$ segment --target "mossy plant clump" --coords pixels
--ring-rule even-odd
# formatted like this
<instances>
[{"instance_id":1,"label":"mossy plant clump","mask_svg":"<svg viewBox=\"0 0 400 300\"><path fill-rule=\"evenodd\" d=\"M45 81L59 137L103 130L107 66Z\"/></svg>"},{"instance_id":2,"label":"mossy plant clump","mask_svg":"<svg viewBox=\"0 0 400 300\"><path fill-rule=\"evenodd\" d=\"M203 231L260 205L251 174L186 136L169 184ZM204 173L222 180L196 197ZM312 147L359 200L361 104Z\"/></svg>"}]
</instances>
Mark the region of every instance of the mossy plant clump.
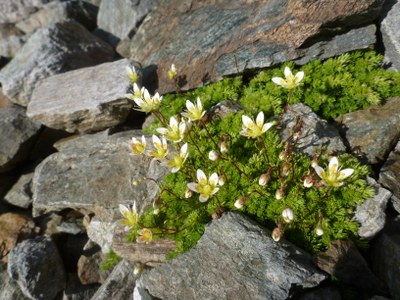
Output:
<instances>
[{"instance_id":1,"label":"mossy plant clump","mask_svg":"<svg viewBox=\"0 0 400 300\"><path fill-rule=\"evenodd\" d=\"M155 238L164 237L175 239L178 247L173 255L192 248L203 233L205 225L226 211L238 211L247 215L273 230L272 236L277 241L283 236L299 246L311 252L323 250L335 239L358 239L357 231L359 226L352 218L356 206L374 194L373 189L366 184L365 177L369 172L368 167L360 165L356 158L347 154L335 157L332 153L316 152L312 158L294 151L303 124L299 118L288 140L282 141L279 136L280 116L290 103L304 102L325 118L332 119L341 114L383 101L388 96L399 94L400 78L398 73L383 70L378 67L381 57L369 52L356 52L325 61L314 61L300 68L305 72L304 81L300 73L293 75L285 68L285 79L270 81L276 76L282 76L282 70L278 68L263 71L245 85L240 78L229 78L217 83L182 94L166 95L161 101L158 95L152 97L136 87L132 97L140 109L151 107L151 111L159 118L147 131L155 135L152 146L146 145L144 140L132 140L132 151L136 154L147 155L172 169L160 184L160 193L149 210L136 219L136 211L123 213L126 221L130 214L135 216L127 234L131 241L148 242ZM245 107L242 112L211 120L204 112L209 110L212 106L225 99L233 99ZM273 82L292 82L281 87Z\"/></svg>"}]
</instances>

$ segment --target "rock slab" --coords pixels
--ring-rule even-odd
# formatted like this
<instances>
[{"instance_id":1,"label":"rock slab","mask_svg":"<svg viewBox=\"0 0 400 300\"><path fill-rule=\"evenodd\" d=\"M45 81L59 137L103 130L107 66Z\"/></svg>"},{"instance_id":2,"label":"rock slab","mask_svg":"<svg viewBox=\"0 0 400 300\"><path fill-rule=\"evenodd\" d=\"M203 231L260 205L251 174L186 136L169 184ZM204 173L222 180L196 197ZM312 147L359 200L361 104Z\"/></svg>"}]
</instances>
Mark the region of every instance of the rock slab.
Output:
<instances>
[{"instance_id":1,"label":"rock slab","mask_svg":"<svg viewBox=\"0 0 400 300\"><path fill-rule=\"evenodd\" d=\"M310 256L298 248L286 241L274 242L271 237L271 232L251 221L247 218L235 213L227 213L207 226L204 234L194 248L172 260L164 262L161 266L144 272L137 282L137 289L146 289L152 296L162 299L286 299L294 294L296 289L316 287L326 276L314 267Z\"/></svg>"},{"instance_id":2,"label":"rock slab","mask_svg":"<svg viewBox=\"0 0 400 300\"><path fill-rule=\"evenodd\" d=\"M400 0L389 0L385 2L382 12L385 15L381 23L380 27L382 36L382 40L385 48L385 60L396 70L400 71L400 32L398 29L398 21L400 18Z\"/></svg>"},{"instance_id":3,"label":"rock slab","mask_svg":"<svg viewBox=\"0 0 400 300\"><path fill-rule=\"evenodd\" d=\"M125 120L133 106L133 101L126 98L126 95L130 87L130 83L126 73L126 67L133 65L126 58L118 61L102 64L97 66L84 68L53 76L46 79L34 90L31 100L28 106L27 113L28 117L41 123L51 128L64 130L70 132L96 132L117 125ZM138 64L135 64L135 68L139 68Z\"/></svg>"},{"instance_id":4,"label":"rock slab","mask_svg":"<svg viewBox=\"0 0 400 300\"><path fill-rule=\"evenodd\" d=\"M367 0L363 1L351 0L303 1L299 0L283 1L237 1L233 4L230 0L213 1L173 0L175 1L163 1L148 15L131 41L131 48L125 53L121 53L141 62L144 66L156 65L160 92L175 91L175 83L167 78L167 73L172 63L176 65L184 89L191 89L211 81L215 81L226 75L236 74L245 70L264 68L290 60L299 60L302 64L317 57L337 55L348 51L370 47L375 41L374 28L365 28L347 36L353 29L368 25L377 17L383 4L383 0Z\"/></svg>"},{"instance_id":5,"label":"rock slab","mask_svg":"<svg viewBox=\"0 0 400 300\"><path fill-rule=\"evenodd\" d=\"M0 70L0 81L3 88L3 92L11 101L25 107L29 103L32 92L38 83L42 80L53 75L71 70L94 65L112 60L114 53L113 49L107 44L94 36L78 23L73 21L67 21L67 22L52 24L37 31L32 35L9 63L5 67Z\"/></svg>"}]
</instances>

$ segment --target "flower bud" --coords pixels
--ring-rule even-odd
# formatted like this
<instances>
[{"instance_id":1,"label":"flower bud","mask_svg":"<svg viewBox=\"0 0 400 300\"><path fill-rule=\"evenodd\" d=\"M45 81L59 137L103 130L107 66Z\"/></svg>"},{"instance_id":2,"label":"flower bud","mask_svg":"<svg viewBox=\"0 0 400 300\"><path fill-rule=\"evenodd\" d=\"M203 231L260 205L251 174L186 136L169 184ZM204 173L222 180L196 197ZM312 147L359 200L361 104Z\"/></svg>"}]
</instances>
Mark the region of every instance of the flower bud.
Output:
<instances>
[{"instance_id":1,"label":"flower bud","mask_svg":"<svg viewBox=\"0 0 400 300\"><path fill-rule=\"evenodd\" d=\"M186 200L187 199L191 197L192 197L192 190L191 190L188 188L186 188L185 195Z\"/></svg>"},{"instance_id":2,"label":"flower bud","mask_svg":"<svg viewBox=\"0 0 400 300\"><path fill-rule=\"evenodd\" d=\"M284 196L284 192L283 188L279 188L276 192L275 197L278 201L279 200L283 198Z\"/></svg>"},{"instance_id":3,"label":"flower bud","mask_svg":"<svg viewBox=\"0 0 400 300\"><path fill-rule=\"evenodd\" d=\"M134 275L136 275L140 274L143 270L144 269L142 265L140 264L139 264L135 266L134 271Z\"/></svg>"},{"instance_id":4,"label":"flower bud","mask_svg":"<svg viewBox=\"0 0 400 300\"><path fill-rule=\"evenodd\" d=\"M286 177L287 176L288 176L290 169L290 167L288 163L285 163L282 169L282 176Z\"/></svg>"},{"instance_id":5,"label":"flower bud","mask_svg":"<svg viewBox=\"0 0 400 300\"><path fill-rule=\"evenodd\" d=\"M168 72L168 77L172 80L176 77L177 73L177 70L174 64L172 64Z\"/></svg>"},{"instance_id":6,"label":"flower bud","mask_svg":"<svg viewBox=\"0 0 400 300\"><path fill-rule=\"evenodd\" d=\"M294 214L292 209L291 208L287 208L283 210L282 215L283 218L286 223L290 223L294 218Z\"/></svg>"},{"instance_id":7,"label":"flower bud","mask_svg":"<svg viewBox=\"0 0 400 300\"><path fill-rule=\"evenodd\" d=\"M226 141L223 141L222 143L221 141L220 148L221 153L224 153L228 152L228 146Z\"/></svg>"},{"instance_id":8,"label":"flower bud","mask_svg":"<svg viewBox=\"0 0 400 300\"><path fill-rule=\"evenodd\" d=\"M319 225L318 225L315 230L317 235L320 236L321 236L325 233L324 232L321 226Z\"/></svg>"},{"instance_id":9,"label":"flower bud","mask_svg":"<svg viewBox=\"0 0 400 300\"><path fill-rule=\"evenodd\" d=\"M278 227L276 228L272 231L272 237L274 241L278 242L280 239L282 235L282 232Z\"/></svg>"},{"instance_id":10,"label":"flower bud","mask_svg":"<svg viewBox=\"0 0 400 300\"><path fill-rule=\"evenodd\" d=\"M318 166L318 160L315 158L314 158L311 163L311 167L314 168L317 166Z\"/></svg>"},{"instance_id":11,"label":"flower bud","mask_svg":"<svg viewBox=\"0 0 400 300\"><path fill-rule=\"evenodd\" d=\"M246 201L246 198L244 197L239 197L241 198L237 199L235 203L234 202L234 206L238 209L241 209L244 205Z\"/></svg>"},{"instance_id":12,"label":"flower bud","mask_svg":"<svg viewBox=\"0 0 400 300\"><path fill-rule=\"evenodd\" d=\"M309 188L313 186L313 179L311 175L310 175L306 176L306 177L303 183L304 187Z\"/></svg>"},{"instance_id":13,"label":"flower bud","mask_svg":"<svg viewBox=\"0 0 400 300\"><path fill-rule=\"evenodd\" d=\"M153 201L153 214L157 215L157 213L158 215L160 211L161 199L162 198L158 197Z\"/></svg>"},{"instance_id":14,"label":"flower bud","mask_svg":"<svg viewBox=\"0 0 400 300\"><path fill-rule=\"evenodd\" d=\"M300 132L296 132L293 136L293 140L296 141L300 138L301 133Z\"/></svg>"},{"instance_id":15,"label":"flower bud","mask_svg":"<svg viewBox=\"0 0 400 300\"><path fill-rule=\"evenodd\" d=\"M218 153L214 150L213 150L209 152L208 156L211 161L216 161L218 158Z\"/></svg>"},{"instance_id":16,"label":"flower bud","mask_svg":"<svg viewBox=\"0 0 400 300\"><path fill-rule=\"evenodd\" d=\"M261 175L259 179L258 183L260 186L264 186L268 183L270 179L270 175L267 173L265 173Z\"/></svg>"},{"instance_id":17,"label":"flower bud","mask_svg":"<svg viewBox=\"0 0 400 300\"><path fill-rule=\"evenodd\" d=\"M285 151L282 151L279 155L279 159L281 160L285 160L287 157L287 155Z\"/></svg>"},{"instance_id":18,"label":"flower bud","mask_svg":"<svg viewBox=\"0 0 400 300\"><path fill-rule=\"evenodd\" d=\"M223 186L225 184L226 180L225 176L224 175L220 175L218 179L218 184L219 186Z\"/></svg>"}]
</instances>

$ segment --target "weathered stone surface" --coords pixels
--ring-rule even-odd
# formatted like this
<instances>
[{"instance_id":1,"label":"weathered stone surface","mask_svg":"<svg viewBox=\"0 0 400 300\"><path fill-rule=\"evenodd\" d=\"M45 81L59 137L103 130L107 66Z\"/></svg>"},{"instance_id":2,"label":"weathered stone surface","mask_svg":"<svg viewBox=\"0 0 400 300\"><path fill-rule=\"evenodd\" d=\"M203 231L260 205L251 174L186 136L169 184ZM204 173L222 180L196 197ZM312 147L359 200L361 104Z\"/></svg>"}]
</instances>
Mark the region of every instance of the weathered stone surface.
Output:
<instances>
[{"instance_id":1,"label":"weathered stone surface","mask_svg":"<svg viewBox=\"0 0 400 300\"><path fill-rule=\"evenodd\" d=\"M318 267L328 273L338 278L344 283L354 285L367 294L370 293L386 293L386 288L380 280L374 275L363 257L352 241L339 240L331 243L331 244L327 251L323 253L322 252L317 254L314 259Z\"/></svg>"},{"instance_id":2,"label":"weathered stone surface","mask_svg":"<svg viewBox=\"0 0 400 300\"><path fill-rule=\"evenodd\" d=\"M40 81L52 75L79 68L90 66L109 61L113 58L114 52L110 46L87 31L83 26L76 22L72 21L68 22L53 24L35 32L7 65L0 70L0 81L2 85L4 94L12 101L23 106L28 105L33 90Z\"/></svg>"},{"instance_id":3,"label":"weathered stone surface","mask_svg":"<svg viewBox=\"0 0 400 300\"><path fill-rule=\"evenodd\" d=\"M76 0L70 0L61 2L60 0L56 0L46 4L38 11L32 14L28 17L18 22L15 26L27 34L29 34L40 28L45 27L53 23L56 23L72 19L84 26L89 30L93 30L96 26L97 8L86 1Z\"/></svg>"},{"instance_id":4,"label":"weathered stone surface","mask_svg":"<svg viewBox=\"0 0 400 300\"><path fill-rule=\"evenodd\" d=\"M14 281L8 276L7 269L6 265L0 263L0 299L5 300L25 300L30 299L24 295L16 282Z\"/></svg>"},{"instance_id":5,"label":"weathered stone surface","mask_svg":"<svg viewBox=\"0 0 400 300\"><path fill-rule=\"evenodd\" d=\"M93 132L102 130L117 125L125 120L133 106L133 101L125 97L131 85L126 73L126 67L132 65L127 59L117 61L103 64L97 66L79 69L50 77L44 80L34 91L27 110L27 115L32 119L42 123L51 128L60 129L70 132Z\"/></svg>"},{"instance_id":6,"label":"weathered stone surface","mask_svg":"<svg viewBox=\"0 0 400 300\"><path fill-rule=\"evenodd\" d=\"M26 216L19 214L9 212L0 215L0 261L7 261L7 257L9 253L17 244L19 242L25 239L33 237L36 233L37 230L34 223L32 219Z\"/></svg>"},{"instance_id":7,"label":"weathered stone surface","mask_svg":"<svg viewBox=\"0 0 400 300\"><path fill-rule=\"evenodd\" d=\"M144 1L132 0L104 0L100 3L97 21L98 21L98 26L100 30L107 34L107 39L111 45L115 46L119 40L128 36L132 31L137 29L138 26L144 18L151 10L157 4L158 0L148 0Z\"/></svg>"},{"instance_id":8,"label":"weathered stone surface","mask_svg":"<svg viewBox=\"0 0 400 300\"><path fill-rule=\"evenodd\" d=\"M394 208L400 213L400 180L399 182L400 174L400 140L394 150L390 154L388 158L383 166L379 175L379 182L384 186L388 188L393 194L391 201Z\"/></svg>"},{"instance_id":9,"label":"weathered stone surface","mask_svg":"<svg viewBox=\"0 0 400 300\"><path fill-rule=\"evenodd\" d=\"M62 260L54 243L50 238L40 237L35 239L26 240L20 243L11 251L9 255L8 272L11 278L17 281L23 293L31 299L53 299L61 291L65 288L66 276Z\"/></svg>"},{"instance_id":10,"label":"weathered stone surface","mask_svg":"<svg viewBox=\"0 0 400 300\"><path fill-rule=\"evenodd\" d=\"M400 18L400 0L386 0L382 10L381 17L382 15L383 19L380 24L380 31L382 35L382 40L384 45L385 51L385 61L389 63L393 68L400 71L400 32L398 29L398 21Z\"/></svg>"},{"instance_id":11,"label":"weathered stone surface","mask_svg":"<svg viewBox=\"0 0 400 300\"><path fill-rule=\"evenodd\" d=\"M115 231L115 233L113 237L112 250L119 256L123 258L128 261L142 265L150 267L154 267L159 265L166 260L166 255L172 251L176 248L176 244L173 240L169 239L158 239L146 244L142 243L126 243L125 238L126 233L121 229Z\"/></svg>"},{"instance_id":12,"label":"weathered stone surface","mask_svg":"<svg viewBox=\"0 0 400 300\"><path fill-rule=\"evenodd\" d=\"M134 266L128 262L123 259L113 270L101 287L97 291L92 299L100 300L119 299L132 299L132 295L135 285L135 281L137 278L134 274Z\"/></svg>"},{"instance_id":13,"label":"weathered stone surface","mask_svg":"<svg viewBox=\"0 0 400 300\"><path fill-rule=\"evenodd\" d=\"M103 253L107 253L111 250L111 246L113 241L114 233L119 222L107 221L103 221L97 217L93 217L88 227L87 232L89 239L97 244L101 247Z\"/></svg>"},{"instance_id":14,"label":"weathered stone surface","mask_svg":"<svg viewBox=\"0 0 400 300\"><path fill-rule=\"evenodd\" d=\"M207 226L204 234L195 247L176 258L165 262L160 266L149 271L144 271L138 281L138 286L146 289L152 296L163 299L286 299L294 294L296 289L316 287L326 277L313 266L310 256L298 248L285 241L277 243L272 240L270 231L242 216L234 213L227 213Z\"/></svg>"},{"instance_id":15,"label":"weathered stone surface","mask_svg":"<svg viewBox=\"0 0 400 300\"><path fill-rule=\"evenodd\" d=\"M33 183L33 214L37 216L50 211L58 211L69 208L80 211L84 214L94 213L103 222L113 222L116 216L120 215L118 208L119 204L129 205L136 201L139 212L153 199L147 201L146 179L150 161L147 157L131 155L129 145L132 136L141 137L141 131L133 130L109 135L106 131L91 135L85 135L57 145L60 151L49 156L36 168ZM136 181L138 185L133 185L131 181Z\"/></svg>"},{"instance_id":16,"label":"weathered stone surface","mask_svg":"<svg viewBox=\"0 0 400 300\"><path fill-rule=\"evenodd\" d=\"M85 285L80 283L79 278L73 273L68 273L67 276L67 280L66 287L64 291L63 300L90 300L96 292L100 286L99 284L87 284Z\"/></svg>"},{"instance_id":17,"label":"weathered stone surface","mask_svg":"<svg viewBox=\"0 0 400 300\"><path fill-rule=\"evenodd\" d=\"M106 259L105 255L100 251L101 249L97 244L89 240L87 244L84 246L83 253L80 257L77 264L77 274L81 283L84 284L103 283L109 273L109 272L99 270Z\"/></svg>"},{"instance_id":18,"label":"weathered stone surface","mask_svg":"<svg viewBox=\"0 0 400 300\"><path fill-rule=\"evenodd\" d=\"M41 126L38 123L34 122L26 117L25 110L21 107L14 105L0 108L0 173L5 172L10 170L20 163L24 161L28 158L30 150L32 149L35 142Z\"/></svg>"},{"instance_id":19,"label":"weathered stone surface","mask_svg":"<svg viewBox=\"0 0 400 300\"><path fill-rule=\"evenodd\" d=\"M210 0L206 1L176 0L161 3L150 13L131 40L130 57L142 62L144 66L158 65L159 92L174 91L176 86L167 76L167 72L173 62L187 83L182 88L194 88L206 82L218 80L222 76L237 73L247 69L263 68L289 60L298 60L301 64L315 58L336 55L352 50L370 47L375 41L374 26L361 29L363 25L370 24L378 16L383 0L349 1L340 1L332 0L321 2L317 1L307 2L297 0L285 1L237 1L233 3L227 0L217 1ZM359 28L355 31L351 31L352 28Z\"/></svg>"},{"instance_id":20,"label":"weathered stone surface","mask_svg":"<svg viewBox=\"0 0 400 300\"><path fill-rule=\"evenodd\" d=\"M33 177L33 173L29 173L21 176L4 198L5 201L15 206L23 208L29 208L32 203L32 196L31 185Z\"/></svg>"},{"instance_id":21,"label":"weathered stone surface","mask_svg":"<svg viewBox=\"0 0 400 300\"><path fill-rule=\"evenodd\" d=\"M23 33L12 24L0 24L0 56L9 58L14 57L15 53L20 49L26 40L26 37L23 36Z\"/></svg>"},{"instance_id":22,"label":"weathered stone surface","mask_svg":"<svg viewBox=\"0 0 400 300\"><path fill-rule=\"evenodd\" d=\"M392 299L398 299L400 294L400 276L398 276L400 263L400 224L398 220L389 225L381 235L377 238L372 246L371 262L372 268L377 276L386 283L391 293Z\"/></svg>"},{"instance_id":23,"label":"weathered stone surface","mask_svg":"<svg viewBox=\"0 0 400 300\"><path fill-rule=\"evenodd\" d=\"M46 3L50 2L52 0L2 0L0 3L0 23L14 23L24 18L30 14L36 11Z\"/></svg>"},{"instance_id":24,"label":"weathered stone surface","mask_svg":"<svg viewBox=\"0 0 400 300\"><path fill-rule=\"evenodd\" d=\"M387 101L384 105L378 106L372 106L366 109L346 114L336 120L341 123L343 132L352 151L354 153L365 159L371 164L383 162L391 150L396 144L400 137L400 97L393 97Z\"/></svg>"},{"instance_id":25,"label":"weathered stone surface","mask_svg":"<svg viewBox=\"0 0 400 300\"><path fill-rule=\"evenodd\" d=\"M357 233L362 237L366 239L371 239L378 233L382 230L385 224L386 214L385 212L387 204L392 194L391 192L384 188L373 179L371 178L367 178L368 184L374 187L375 191L375 196L367 200L357 207L354 218L360 223L360 227Z\"/></svg>"},{"instance_id":26,"label":"weathered stone surface","mask_svg":"<svg viewBox=\"0 0 400 300\"><path fill-rule=\"evenodd\" d=\"M326 121L320 118L307 106L301 103L299 103L289 106L287 111L283 114L281 122L282 131L281 135L283 140L287 140L293 132L293 130L296 125L298 117L302 119L301 133L297 143L295 149L311 156L322 149L326 149L329 153L338 153L347 151L337 129Z\"/></svg>"},{"instance_id":27,"label":"weathered stone surface","mask_svg":"<svg viewBox=\"0 0 400 300\"><path fill-rule=\"evenodd\" d=\"M7 98L2 92L1 86L0 88L0 109L4 107L6 107L12 104L10 102Z\"/></svg>"}]
</instances>

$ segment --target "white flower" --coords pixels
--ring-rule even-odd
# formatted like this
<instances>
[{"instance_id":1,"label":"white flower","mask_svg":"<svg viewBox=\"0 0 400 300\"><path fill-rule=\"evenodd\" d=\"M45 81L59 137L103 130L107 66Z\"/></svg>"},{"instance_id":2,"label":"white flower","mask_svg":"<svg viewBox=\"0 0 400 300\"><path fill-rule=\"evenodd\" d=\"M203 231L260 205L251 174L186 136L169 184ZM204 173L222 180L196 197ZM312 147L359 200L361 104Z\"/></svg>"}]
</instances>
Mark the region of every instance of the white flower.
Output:
<instances>
[{"instance_id":1,"label":"white flower","mask_svg":"<svg viewBox=\"0 0 400 300\"><path fill-rule=\"evenodd\" d=\"M132 141L130 147L131 145L131 150L133 154L137 155L141 154L145 151L146 145L146 140L143 134L140 142L136 137L132 137Z\"/></svg>"},{"instance_id":2,"label":"white flower","mask_svg":"<svg viewBox=\"0 0 400 300\"><path fill-rule=\"evenodd\" d=\"M163 159L168 153L168 146L165 137L162 137L161 141L160 138L155 135L153 135L152 138L155 149L148 152L148 155L159 159Z\"/></svg>"},{"instance_id":3,"label":"white flower","mask_svg":"<svg viewBox=\"0 0 400 300\"><path fill-rule=\"evenodd\" d=\"M156 131L165 136L167 140L169 140L175 143L182 141L184 137L186 129L186 122L182 120L178 125L178 123L177 119L175 117L171 117L170 120L169 127L167 128L157 128Z\"/></svg>"},{"instance_id":4,"label":"white flower","mask_svg":"<svg viewBox=\"0 0 400 300\"><path fill-rule=\"evenodd\" d=\"M152 232L151 230L147 228L144 228L137 231L138 235L139 235L136 240L139 243L147 243L152 241Z\"/></svg>"},{"instance_id":5,"label":"white flower","mask_svg":"<svg viewBox=\"0 0 400 300\"><path fill-rule=\"evenodd\" d=\"M243 124L242 130L240 132L241 135L251 138L255 138L261 135L274 125L274 123L265 123L264 125L264 116L263 112L260 112L257 116L256 121L253 120L249 117L245 115L242 116L242 120Z\"/></svg>"},{"instance_id":6,"label":"white flower","mask_svg":"<svg viewBox=\"0 0 400 300\"><path fill-rule=\"evenodd\" d=\"M135 105L139 106L133 109L144 112L149 113L158 109L161 103L162 99L162 98L157 92L152 98L150 95L147 89L143 89L143 96L141 97L137 97L133 98L133 101L137 104Z\"/></svg>"},{"instance_id":7,"label":"white flower","mask_svg":"<svg viewBox=\"0 0 400 300\"><path fill-rule=\"evenodd\" d=\"M244 208L243 207L245 203L245 198L243 197L241 197L235 201L234 206L238 209Z\"/></svg>"},{"instance_id":8,"label":"white flower","mask_svg":"<svg viewBox=\"0 0 400 300\"><path fill-rule=\"evenodd\" d=\"M172 80L174 79L177 74L177 70L174 64L171 64L171 66L168 72L168 77Z\"/></svg>"},{"instance_id":9,"label":"white flower","mask_svg":"<svg viewBox=\"0 0 400 300\"><path fill-rule=\"evenodd\" d=\"M175 154L168 160L163 164L166 165L171 168L171 172L174 173L178 172L183 166L188 156L188 145L186 142L181 148L179 153Z\"/></svg>"},{"instance_id":10,"label":"white flower","mask_svg":"<svg viewBox=\"0 0 400 300\"><path fill-rule=\"evenodd\" d=\"M197 99L197 104L195 104L188 100L186 102L187 111L181 113L182 115L192 121L200 120L205 114L207 112L203 110L202 104L199 97Z\"/></svg>"},{"instance_id":11,"label":"white flower","mask_svg":"<svg viewBox=\"0 0 400 300\"><path fill-rule=\"evenodd\" d=\"M132 83L135 83L139 78L139 76L136 71L134 66L129 67L128 65L126 68L127 75L129 79Z\"/></svg>"},{"instance_id":12,"label":"white flower","mask_svg":"<svg viewBox=\"0 0 400 300\"><path fill-rule=\"evenodd\" d=\"M344 183L340 182L353 174L354 170L350 168L342 170L339 167L339 163L337 157L331 157L329 161L328 167L326 171L319 166L320 165L316 165L315 164L314 169L318 175L322 180L322 184L328 186L341 187Z\"/></svg>"},{"instance_id":13,"label":"white flower","mask_svg":"<svg viewBox=\"0 0 400 300\"><path fill-rule=\"evenodd\" d=\"M284 79L280 77L273 77L272 80L274 83L288 89L292 89L298 86L300 82L303 78L304 76L304 72L300 71L294 76L291 71L289 67L285 67L284 73L285 79Z\"/></svg>"},{"instance_id":14,"label":"white flower","mask_svg":"<svg viewBox=\"0 0 400 300\"><path fill-rule=\"evenodd\" d=\"M218 155L217 151L213 150L209 152L208 156L211 161L216 161L218 159Z\"/></svg>"},{"instance_id":15,"label":"white flower","mask_svg":"<svg viewBox=\"0 0 400 300\"><path fill-rule=\"evenodd\" d=\"M124 226L125 226L124 230L127 231L137 225L137 221L138 217L136 206L136 202L135 201L131 209L128 207L122 204L119 204L119 210L123 217L125 217L119 222Z\"/></svg>"},{"instance_id":16,"label":"white flower","mask_svg":"<svg viewBox=\"0 0 400 300\"><path fill-rule=\"evenodd\" d=\"M321 226L319 225L318 225L315 230L315 231L318 236L322 236L324 233L324 232Z\"/></svg>"},{"instance_id":17,"label":"white flower","mask_svg":"<svg viewBox=\"0 0 400 300\"><path fill-rule=\"evenodd\" d=\"M191 190L195 192L200 194L200 199L199 197L200 202L205 202L213 195L218 192L219 189L218 184L218 174L214 173L208 178L202 170L198 169L197 171L197 175L198 183L196 183L192 182L187 184L187 187Z\"/></svg>"},{"instance_id":18,"label":"white flower","mask_svg":"<svg viewBox=\"0 0 400 300\"><path fill-rule=\"evenodd\" d=\"M135 98L142 98L144 95L145 87L143 87L140 89L138 85L135 82L133 85L133 97L129 97L133 100Z\"/></svg>"},{"instance_id":19,"label":"white flower","mask_svg":"<svg viewBox=\"0 0 400 300\"><path fill-rule=\"evenodd\" d=\"M294 214L292 209L291 208L287 208L283 210L282 215L283 218L286 223L290 223L294 218Z\"/></svg>"}]
</instances>

